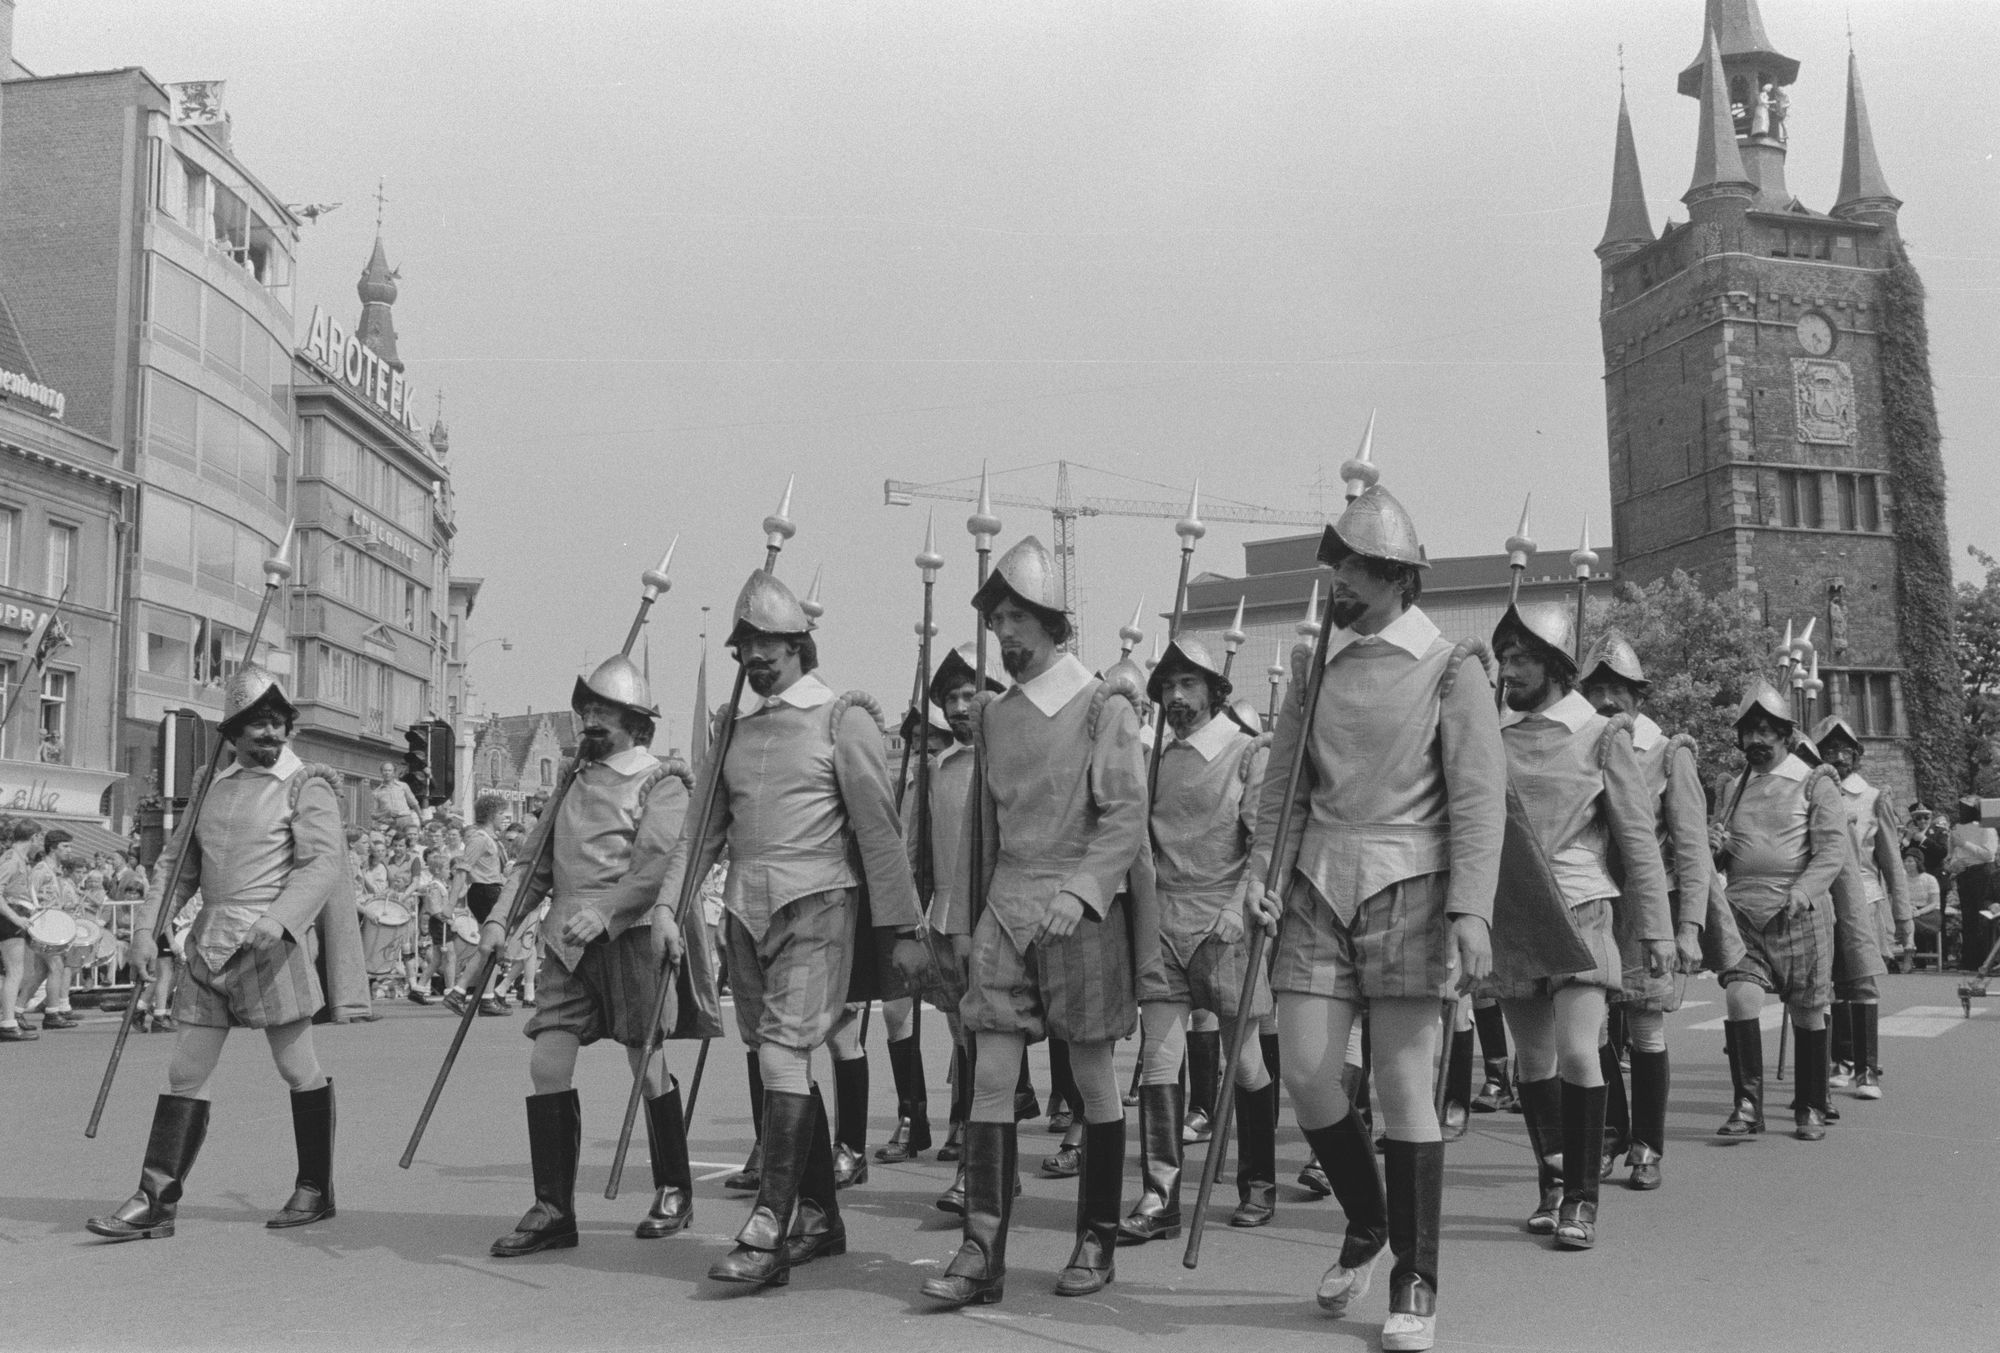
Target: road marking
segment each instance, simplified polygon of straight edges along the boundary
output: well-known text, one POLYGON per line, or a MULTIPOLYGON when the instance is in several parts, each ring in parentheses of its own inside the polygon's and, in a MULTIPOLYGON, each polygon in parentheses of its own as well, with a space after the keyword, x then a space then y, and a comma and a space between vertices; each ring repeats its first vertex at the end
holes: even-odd
POLYGON ((1701 1000, 1683 1002, 1680 1008, 1685 1011, 1712 1005, 1713 1001, 1701 1000))
POLYGON ((1878 1035, 1893 1037, 1936 1037, 1966 1022, 1990 1013, 1987 1007, 1973 1007, 1969 1017, 1961 1007, 1921 1005, 1906 1008, 1893 1014, 1878 1017, 1878 1035))
MULTIPOLYGON (((1769 1032, 1780 1027, 1784 1019, 1785 1009, 1783 1005, 1774 1003, 1765 1005, 1760 1012, 1758 1022, 1762 1031, 1769 1032)), ((1691 1030, 1722 1030, 1728 1021, 1726 1017, 1697 1023, 1690 1026, 1691 1030)))

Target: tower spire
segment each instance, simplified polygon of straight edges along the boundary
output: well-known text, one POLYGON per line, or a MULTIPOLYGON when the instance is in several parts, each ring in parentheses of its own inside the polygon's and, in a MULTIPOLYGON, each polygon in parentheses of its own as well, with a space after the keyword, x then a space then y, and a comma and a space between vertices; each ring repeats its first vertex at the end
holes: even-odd
POLYGON ((1700 98, 1703 89, 1707 34, 1713 34, 1723 63, 1732 76, 1741 68, 1757 70, 1763 78, 1780 87, 1791 85, 1797 77, 1799 61, 1776 52, 1765 32, 1756 0, 1706 0, 1704 50, 1678 77, 1678 91, 1685 96, 1700 98))
POLYGON ((1855 54, 1850 47, 1842 169, 1838 196, 1830 214, 1841 217, 1860 218, 1883 216, 1892 220, 1901 203, 1888 187, 1877 157, 1855 54))
POLYGON ((1607 260, 1629 254, 1655 240, 1646 202, 1626 98, 1622 86, 1622 62, 1621 58, 1621 94, 1617 121, 1611 201, 1605 231, 1595 251, 1600 259, 1607 260))
POLYGON ((355 330, 355 337, 394 371, 401 372, 404 368, 397 351, 397 343, 391 309, 399 294, 396 283, 400 273, 388 263, 381 233, 382 217, 386 198, 379 180, 376 196, 377 210, 377 232, 372 253, 357 285, 357 293, 362 303, 361 315, 355 330))
POLYGON ((1696 160, 1692 180, 1682 199, 1690 208, 1691 217, 1712 219, 1720 213, 1715 210, 1697 211, 1701 207, 1734 199, 1740 200, 1739 213, 1755 195, 1756 186, 1747 173, 1737 143, 1716 35, 1711 28, 1704 41, 1705 82, 1702 88, 1696 160))

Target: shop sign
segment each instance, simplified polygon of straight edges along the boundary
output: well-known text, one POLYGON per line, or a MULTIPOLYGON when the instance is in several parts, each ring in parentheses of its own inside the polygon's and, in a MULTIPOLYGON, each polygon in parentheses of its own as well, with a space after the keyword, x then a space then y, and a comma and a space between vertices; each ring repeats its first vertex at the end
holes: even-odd
POLYGON ((309 322, 307 340, 301 354, 329 376, 375 406, 392 421, 405 427, 413 436, 422 436, 410 388, 404 375, 390 367, 337 320, 315 307, 309 322))

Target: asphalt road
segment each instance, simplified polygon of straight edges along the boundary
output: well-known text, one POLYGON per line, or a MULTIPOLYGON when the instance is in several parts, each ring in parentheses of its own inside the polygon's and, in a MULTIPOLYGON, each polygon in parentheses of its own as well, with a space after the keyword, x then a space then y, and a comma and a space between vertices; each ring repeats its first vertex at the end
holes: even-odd
MULTIPOLYGON (((1372 1349, 1387 1307, 1385 1280, 1346 1321, 1324 1319, 1310 1294, 1339 1245, 1339 1211, 1289 1186, 1304 1154, 1287 1112, 1279 1149, 1284 1198, 1275 1224, 1250 1232, 1211 1228, 1199 1271, 1182 1268, 1180 1242, 1120 1251, 1117 1283, 1099 1298, 1063 1300, 1049 1290, 1069 1250, 1074 1184, 1037 1179, 1032 1168, 1057 1140, 1023 1125, 1024 1196, 1017 1206, 1006 1301, 968 1313, 933 1313, 916 1288, 955 1248, 956 1231, 930 1201, 950 1181, 948 1165, 874 1166, 870 1182, 843 1194, 851 1251, 796 1271, 789 1289, 744 1294, 705 1281, 749 1205, 718 1183, 742 1158, 749 1124, 741 1047, 716 1045, 691 1142, 699 1183, 694 1227, 670 1241, 637 1242, 629 1230, 647 1203, 642 1136, 619 1201, 601 1198, 628 1080, 615 1050, 593 1049, 579 1067, 586 1116, 578 1249, 506 1262, 486 1253, 530 1201, 523 1111, 527 1046, 516 1018, 479 1020, 413 1169, 394 1166, 451 1029, 446 1013, 402 1004, 375 1024, 318 1030, 339 1102, 338 1218, 313 1227, 269 1233, 261 1223, 288 1193, 293 1162, 286 1095, 256 1034, 237 1034, 215 1079, 213 1124, 171 1240, 111 1245, 87 1236, 81 1222, 131 1193, 172 1040, 135 1034, 98 1140, 81 1132, 112 1038, 111 1016, 0 1052, 0 1349, 615 1349, 671 1346, 901 1350, 1372 1349)), ((1669 1027, 1676 1077, 1664 1190, 1643 1196, 1607 1185, 1595 1251, 1558 1254, 1519 1228, 1533 1201, 1533 1175, 1519 1116, 1480 1117, 1447 1157, 1439 1348, 1570 1350, 1816 1350, 1996 1346, 2000 1219, 1994 1125, 2000 1111, 2000 997, 1962 1018, 1951 977, 1887 978, 1882 1036, 1887 1096, 1875 1104, 1841 1099, 1846 1119, 1819 1145, 1777 1135, 1737 1145, 1712 1138, 1729 1100, 1715 986, 1698 982, 1669 1027)), ((874 1142, 887 1135, 894 1096, 876 1022, 874 1142)), ((943 1118, 944 1028, 934 1016, 925 1029, 935 1111, 943 1118)), ((676 1070, 687 1076, 693 1049, 673 1049, 676 1070)))

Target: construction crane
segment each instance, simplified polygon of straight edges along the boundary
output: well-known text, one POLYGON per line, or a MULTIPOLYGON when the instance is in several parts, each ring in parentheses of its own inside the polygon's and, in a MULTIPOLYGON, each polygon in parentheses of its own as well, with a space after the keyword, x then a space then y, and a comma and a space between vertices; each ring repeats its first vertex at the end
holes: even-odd
MULTIPOLYGON (((1054 554, 1067 608, 1074 617, 1078 611, 1077 523, 1083 517, 1112 516, 1176 520, 1185 514, 1187 503, 1093 496, 1078 498, 1071 491, 1070 477, 1071 466, 1139 483, 1147 482, 1072 461, 1059 460, 1026 467, 1022 470, 1042 469, 1052 464, 1058 469, 1054 501, 1022 495, 990 492, 992 504, 1048 511, 1053 517, 1054 554)), ((1322 526, 1325 520, 1318 513, 1285 511, 1204 495, 1199 506, 1204 520, 1269 525, 1322 526)), ((979 495, 977 476, 925 484, 888 478, 884 485, 885 506, 910 507, 916 499, 977 502, 979 495)), ((1081 626, 1078 627, 1078 651, 1081 655, 1081 626)))

